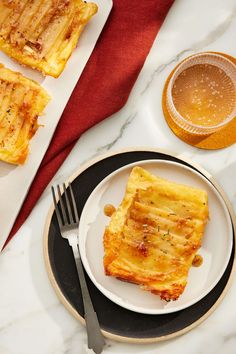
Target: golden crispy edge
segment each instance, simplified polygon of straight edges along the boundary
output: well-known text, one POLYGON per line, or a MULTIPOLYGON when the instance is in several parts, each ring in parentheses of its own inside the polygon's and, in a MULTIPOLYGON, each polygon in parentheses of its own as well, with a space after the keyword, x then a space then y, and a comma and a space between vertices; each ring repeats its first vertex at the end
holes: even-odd
POLYGON ((40 60, 36 59, 31 56, 24 53, 16 48, 12 47, 10 44, 0 37, 0 49, 12 58, 20 63, 28 66, 34 69, 40 70, 43 74, 52 76, 56 78, 60 76, 65 67, 65 66, 77 44, 79 38, 84 28, 93 15, 98 11, 98 6, 94 3, 85 3, 80 0, 73 0, 76 6, 79 13, 78 18, 79 25, 75 26, 69 40, 67 40, 67 46, 63 50, 63 58, 57 57, 57 63, 48 61, 44 59, 40 60))
MULTIPOLYGON (((162 289, 155 289, 151 284, 145 283, 145 279, 142 280, 142 276, 138 276, 138 277, 131 272, 117 266, 113 266, 112 262, 117 259, 117 254, 119 254, 119 245, 122 241, 120 237, 121 229, 124 222, 124 215, 122 215, 122 210, 124 207, 125 213, 123 214, 127 215, 132 204, 132 201, 138 187, 145 189, 150 183, 167 182, 163 179, 152 175, 150 173, 139 167, 135 167, 130 176, 128 181, 124 198, 117 210, 112 216, 109 224, 105 231, 103 240, 105 253, 104 256, 104 269, 106 275, 114 276, 119 279, 141 285, 142 288, 160 296, 163 299, 167 301, 172 300, 176 300, 183 292, 187 283, 187 278, 181 274, 179 278, 174 283, 162 285, 162 289), (113 237, 115 240, 115 249, 112 243, 113 237)), ((204 202, 207 197, 205 192, 199 189, 177 184, 173 182, 172 187, 180 187, 184 192, 189 191, 193 193, 201 193, 204 202)), ((206 204, 205 209, 205 214, 203 213, 202 218, 207 220, 208 216, 208 207, 206 204)), ((200 245, 200 243, 198 248, 193 250, 190 262, 194 257, 200 245)), ((188 267, 188 271, 191 265, 191 263, 188 267)))
POLYGON ((39 115, 42 115, 43 111, 50 100, 50 97, 44 88, 42 87, 36 82, 23 76, 21 73, 12 71, 12 70, 6 68, 0 63, 0 80, 12 83, 16 83, 21 84, 26 87, 31 88, 36 94, 36 96, 32 102, 31 113, 32 113, 29 118, 26 114, 24 124, 28 126, 28 133, 26 137, 23 137, 23 140, 20 146, 14 148, 14 150, 9 151, 0 147, 0 160, 9 163, 19 165, 24 163, 28 155, 29 149, 29 141, 37 131, 38 127, 37 119, 39 115))

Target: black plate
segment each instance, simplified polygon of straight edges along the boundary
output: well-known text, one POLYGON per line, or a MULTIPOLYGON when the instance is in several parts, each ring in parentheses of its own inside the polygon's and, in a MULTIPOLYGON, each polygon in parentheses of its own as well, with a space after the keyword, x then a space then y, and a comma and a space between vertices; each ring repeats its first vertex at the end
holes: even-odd
MULTIPOLYGON (((105 297, 93 284, 86 276, 89 289, 96 312, 97 312, 101 328, 111 335, 120 336, 128 340, 157 340, 161 337, 181 333, 200 319, 209 311, 219 298, 225 288, 231 273, 234 259, 234 253, 235 243, 233 243, 233 248, 230 260, 226 269, 222 277, 218 283, 209 294, 197 303, 186 309, 173 313, 161 315, 148 315, 132 312, 117 305, 105 297)), ((62 239, 60 235, 55 213, 53 213, 48 232, 47 245, 49 266, 62 298, 66 299, 73 308, 83 317, 84 315, 80 288, 71 249, 66 240, 62 239)), ((159 159, 173 161, 183 164, 203 174, 201 171, 182 160, 176 157, 160 152, 146 151, 130 151, 113 155, 105 158, 90 166, 75 178, 72 184, 76 199, 79 213, 81 213, 84 205, 91 192, 106 176, 115 170, 127 164, 137 161, 149 159, 159 159)))

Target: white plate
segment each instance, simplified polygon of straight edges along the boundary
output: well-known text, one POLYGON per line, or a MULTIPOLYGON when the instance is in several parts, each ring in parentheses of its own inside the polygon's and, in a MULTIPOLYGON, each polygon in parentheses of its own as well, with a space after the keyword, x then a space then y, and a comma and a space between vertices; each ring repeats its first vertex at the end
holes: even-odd
POLYGON ((22 66, 5 55, 4 53, 0 52, 0 62, 9 68, 20 72, 26 76, 37 81, 48 91, 52 98, 46 109, 44 116, 40 118, 40 122, 45 127, 39 129, 30 144, 30 155, 25 165, 19 167, 4 163, 0 161, 0 208, 1 222, 0 245, 0 251, 11 229, 29 188, 46 151, 62 113, 79 78, 93 50, 97 40, 108 17, 112 7, 112 0, 95 0, 98 6, 98 13, 93 17, 85 28, 79 40, 78 46, 72 55, 67 64, 65 69, 59 78, 45 77, 38 72, 22 66))
POLYGON ((200 174, 192 169, 178 163, 159 160, 147 160, 130 164, 117 170, 104 179, 94 190, 89 197, 82 212, 79 229, 79 244, 82 260, 85 268, 90 278, 100 291, 111 300, 124 308, 141 313, 152 314, 163 314, 178 311, 192 305, 201 299, 210 292, 217 283, 223 274, 225 270, 229 260, 232 248, 233 236, 232 223, 226 206, 222 197, 210 182, 200 174), (202 246, 198 253, 202 255, 204 261, 200 268, 196 268, 192 267, 189 272, 188 283, 184 292, 178 300, 167 303, 163 301, 157 296, 147 291, 142 290, 136 285, 118 280, 104 274, 103 261, 104 250, 103 249, 103 235, 105 227, 109 222, 109 218, 104 215, 103 210, 104 205, 110 203, 117 207, 120 203, 125 193, 125 188, 129 174, 134 166, 139 166, 143 167, 152 173, 176 182, 204 189, 208 192, 209 202, 210 219, 207 225, 204 236, 202 246))

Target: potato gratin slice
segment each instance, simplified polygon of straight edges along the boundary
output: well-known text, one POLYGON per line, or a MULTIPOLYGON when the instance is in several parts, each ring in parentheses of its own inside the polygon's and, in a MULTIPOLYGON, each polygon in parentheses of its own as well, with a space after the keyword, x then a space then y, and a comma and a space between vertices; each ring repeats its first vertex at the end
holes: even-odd
POLYGON ((160 296, 164 301, 177 300, 184 290, 187 283, 188 272, 192 264, 193 258, 200 247, 205 225, 208 218, 208 202, 206 191, 171 182, 153 175, 139 167, 135 167, 129 177, 124 198, 117 210, 113 213, 109 225, 104 232, 104 247, 105 251, 104 262, 105 273, 123 280, 141 285, 142 288, 160 296))
POLYGON ((23 164, 28 154, 29 146, 29 141, 36 131, 38 127, 37 120, 38 116, 42 113, 50 98, 46 91, 37 83, 29 79, 25 78, 22 74, 9 70, 0 64, 0 160, 10 163, 17 164, 23 164))
POLYGON ((87 22, 97 11, 97 5, 92 3, 86 3, 81 0, 0 0, 0 49, 20 63, 39 70, 47 75, 58 77, 64 69, 65 65, 77 43, 80 35, 87 22))

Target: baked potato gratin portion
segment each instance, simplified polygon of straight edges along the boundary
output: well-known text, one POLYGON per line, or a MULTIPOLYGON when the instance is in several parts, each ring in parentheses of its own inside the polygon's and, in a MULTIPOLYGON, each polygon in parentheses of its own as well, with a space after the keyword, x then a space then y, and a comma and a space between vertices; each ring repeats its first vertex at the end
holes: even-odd
POLYGON ((50 98, 46 91, 37 83, 29 79, 25 78, 22 74, 9 70, 0 64, 0 160, 14 164, 23 164, 28 155, 29 145, 29 141, 36 131, 38 127, 37 120, 38 116, 41 115, 50 98))
POLYGON ((110 222, 104 233, 104 266, 106 275, 114 276, 119 279, 138 284, 144 289, 158 295, 166 301, 177 300, 184 290, 187 283, 187 276, 197 251, 200 247, 205 225, 208 218, 208 200, 206 192, 202 190, 171 182, 153 175, 140 167, 135 167, 130 174, 126 188, 126 193, 120 205, 112 215, 110 222))
POLYGON ((87 22, 97 11, 97 5, 92 3, 87 3, 80 0, 0 0, 0 49, 20 63, 27 65, 42 72, 46 75, 57 77, 61 74, 69 58, 77 44, 80 35, 87 22))

